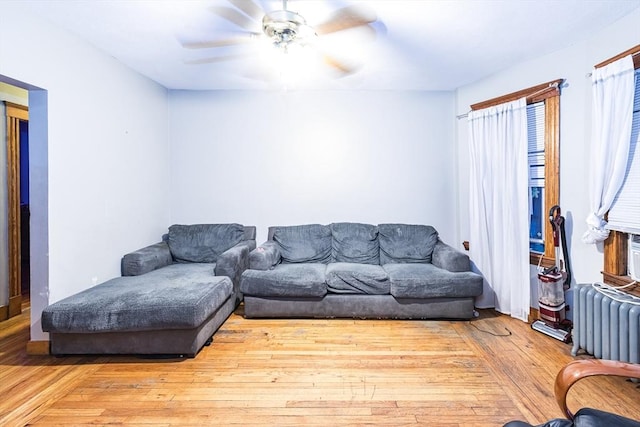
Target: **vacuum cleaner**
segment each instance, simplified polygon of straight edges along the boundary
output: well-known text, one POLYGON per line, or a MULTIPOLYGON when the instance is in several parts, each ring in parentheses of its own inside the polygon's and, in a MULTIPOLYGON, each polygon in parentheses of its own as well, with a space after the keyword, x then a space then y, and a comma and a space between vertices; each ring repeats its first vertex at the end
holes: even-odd
POLYGON ((566 312, 565 293, 570 288, 571 276, 571 269, 567 250, 564 220, 559 206, 555 205, 550 209, 549 218, 553 232, 553 239, 555 250, 555 261, 553 266, 539 271, 538 276, 539 319, 533 322, 531 326, 534 330, 566 343, 571 341, 572 322, 565 317, 566 312), (562 251, 562 260, 560 256, 560 247, 562 251))

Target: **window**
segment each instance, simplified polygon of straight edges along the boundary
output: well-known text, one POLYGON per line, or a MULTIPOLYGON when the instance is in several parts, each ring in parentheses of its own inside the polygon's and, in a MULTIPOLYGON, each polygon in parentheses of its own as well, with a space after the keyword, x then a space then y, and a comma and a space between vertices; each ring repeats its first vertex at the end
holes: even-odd
POLYGON ((640 131, 640 69, 636 69, 635 76, 635 87, 631 138, 629 154, 629 158, 622 187, 619 191, 614 200, 608 214, 608 224, 607 228, 627 233, 640 234, 640 150, 638 150, 638 139, 640 131))
MULTIPOLYGON (((604 245, 604 260, 603 277, 605 282, 615 285, 624 285, 630 283, 632 279, 628 275, 628 239, 629 235, 623 231, 617 231, 615 230, 611 232, 604 245)), ((634 102, 634 114, 632 135, 636 134, 636 153, 637 151, 637 138, 640 119, 638 115, 639 80, 640 60, 640 44, 626 51, 597 65, 596 68, 602 67, 623 57, 629 55, 633 55, 634 66, 636 70, 636 96, 634 102)), ((635 293, 632 289, 630 292, 635 293)))
POLYGON ((545 250, 545 226, 547 219, 547 214, 545 210, 544 198, 545 194, 545 149, 544 140, 545 132, 544 102, 527 105, 528 146, 529 182, 530 212, 530 251, 540 254, 544 254, 545 250))
POLYGON ((549 224, 548 215, 550 208, 559 203, 559 110, 560 86, 564 80, 558 79, 471 106, 472 111, 527 97, 528 106, 529 156, 530 177, 529 188, 531 200, 530 235, 530 263, 535 265, 540 264, 546 267, 554 265, 555 254, 553 245, 544 243, 553 241, 552 230, 549 224))

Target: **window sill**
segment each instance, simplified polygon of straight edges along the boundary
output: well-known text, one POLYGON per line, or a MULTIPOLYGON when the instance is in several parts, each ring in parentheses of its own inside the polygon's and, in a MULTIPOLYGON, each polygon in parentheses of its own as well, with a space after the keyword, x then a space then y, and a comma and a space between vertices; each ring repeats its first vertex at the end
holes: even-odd
MULTIPOLYGON (((538 266, 539 265, 544 268, 548 268, 555 265, 555 259, 547 257, 541 254, 530 252, 530 265, 538 266), (542 256, 542 261, 539 260, 542 256)), ((469 242, 464 240, 463 245, 465 250, 469 251, 469 242)))
MULTIPOLYGON (((614 286, 624 286, 629 284, 633 282, 630 276, 620 276, 605 272, 601 272, 603 276, 604 283, 614 286)), ((635 286, 625 289, 625 291, 633 295, 640 297, 640 285, 635 285, 635 286)))
POLYGON ((546 257, 544 255, 531 252, 530 253, 530 265, 534 265, 537 266, 539 265, 544 268, 548 268, 554 266, 556 261, 552 258, 546 257), (541 262, 540 258, 542 258, 541 262))

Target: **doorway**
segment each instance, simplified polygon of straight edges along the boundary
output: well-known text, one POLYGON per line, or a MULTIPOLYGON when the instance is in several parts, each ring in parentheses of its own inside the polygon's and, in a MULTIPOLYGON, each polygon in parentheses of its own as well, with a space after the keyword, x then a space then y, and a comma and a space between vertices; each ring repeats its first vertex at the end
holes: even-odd
MULTIPOLYGON (((14 231, 10 249, 7 233, 9 222, 7 204, 9 184, 6 158, 0 163, 0 191, 3 195, 0 201, 2 212, 0 216, 0 240, 5 241, 0 247, 0 314, 0 320, 15 316, 22 311, 23 302, 28 302, 31 320, 30 333, 30 340, 27 346, 27 354, 48 354, 48 336, 41 328, 41 312, 49 303, 49 230, 48 211, 49 203, 48 192, 49 188, 48 121, 48 91, 40 87, 0 74, 0 126, 0 133, 6 133, 9 123, 6 112, 7 103, 17 104, 14 110, 18 117, 17 132, 28 130, 28 156, 26 152, 20 157, 19 145, 11 152, 14 157, 13 165, 20 165, 20 160, 29 161, 24 171, 28 170, 28 181, 21 182, 28 190, 28 239, 20 233, 22 228, 19 169, 13 167, 12 180, 12 226, 14 231), (30 288, 28 301, 23 301, 21 277, 21 244, 23 239, 28 242, 28 277, 30 288), (9 249, 12 250, 11 281, 7 280, 9 267, 7 262, 9 249)), ((7 138, 0 137, 0 147, 6 145, 7 138)), ((7 151, 0 149, 0 154, 7 151)))

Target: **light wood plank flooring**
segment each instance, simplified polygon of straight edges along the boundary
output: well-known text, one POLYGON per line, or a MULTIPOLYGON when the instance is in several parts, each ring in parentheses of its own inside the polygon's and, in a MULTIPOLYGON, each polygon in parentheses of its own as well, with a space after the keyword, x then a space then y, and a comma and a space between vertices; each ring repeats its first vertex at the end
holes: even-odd
MULTIPOLYGON (((560 367, 572 359, 569 346, 531 330, 527 324, 485 309, 474 321, 305 320, 254 320, 242 318, 240 307, 214 336, 214 342, 192 359, 143 359, 135 357, 76 357, 28 356, 25 349, 29 336, 29 308, 21 315, 0 324, 0 426, 71 426, 94 425, 161 426, 242 425, 296 426, 309 425, 339 426, 376 425, 399 426, 500 426, 511 419, 522 419, 536 424, 561 415, 553 396, 553 381, 560 367)), ((592 406, 640 419, 640 388, 624 379, 600 377, 581 381, 572 391, 569 407, 592 406)))

